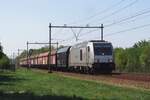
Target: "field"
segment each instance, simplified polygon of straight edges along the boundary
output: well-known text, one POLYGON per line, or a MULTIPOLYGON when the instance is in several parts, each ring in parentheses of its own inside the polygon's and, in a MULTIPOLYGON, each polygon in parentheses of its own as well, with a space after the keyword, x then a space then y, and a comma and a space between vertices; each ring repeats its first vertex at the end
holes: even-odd
POLYGON ((16 72, 0 72, 0 100, 45 100, 49 99, 56 100, 150 100, 150 90, 141 89, 135 88, 131 88, 116 86, 99 82, 99 83, 92 81, 77 79, 69 77, 64 77, 63 75, 55 73, 49 74, 51 73, 45 73, 41 71, 37 70, 32 70, 34 69, 29 70, 21 68, 16 70, 16 72))

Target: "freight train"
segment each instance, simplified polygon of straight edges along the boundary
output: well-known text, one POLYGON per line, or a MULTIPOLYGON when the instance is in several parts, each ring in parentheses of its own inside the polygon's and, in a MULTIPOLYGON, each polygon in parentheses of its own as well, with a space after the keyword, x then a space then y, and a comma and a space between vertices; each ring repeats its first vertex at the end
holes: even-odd
POLYGON ((106 41, 96 40, 90 40, 92 41, 88 41, 77 44, 72 46, 68 46, 61 48, 57 50, 53 50, 50 55, 49 52, 41 53, 37 55, 33 55, 28 58, 28 60, 25 58, 20 59, 20 65, 25 67, 27 66, 39 68, 48 68, 48 64, 50 63, 50 65, 53 70, 70 71, 74 71, 86 73, 101 73, 105 72, 110 73, 114 70, 115 70, 114 56, 113 49, 113 47, 111 43, 106 41))

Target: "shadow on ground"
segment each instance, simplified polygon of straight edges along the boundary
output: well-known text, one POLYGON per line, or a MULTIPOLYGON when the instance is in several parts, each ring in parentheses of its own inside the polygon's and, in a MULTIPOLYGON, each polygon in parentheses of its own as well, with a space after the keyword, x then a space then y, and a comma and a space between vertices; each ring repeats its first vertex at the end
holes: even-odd
POLYGON ((32 93, 6 93, 0 92, 0 100, 88 100, 80 97, 75 96, 75 95, 71 97, 64 96, 50 95, 39 96, 35 95, 32 93))
POLYGON ((14 81, 15 82, 26 80, 26 79, 21 78, 17 78, 12 75, 8 75, 4 74, 5 75, 1 74, 3 75, 0 74, 0 85, 13 85, 14 81))

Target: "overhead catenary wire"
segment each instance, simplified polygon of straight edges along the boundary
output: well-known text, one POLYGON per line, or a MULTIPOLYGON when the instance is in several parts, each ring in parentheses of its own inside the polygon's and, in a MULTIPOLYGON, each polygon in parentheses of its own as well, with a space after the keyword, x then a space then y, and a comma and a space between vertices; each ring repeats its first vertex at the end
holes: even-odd
MULTIPOLYGON (((97 21, 95 22, 100 21, 106 19, 124 10, 130 7, 138 2, 138 0, 134 0, 134 1, 127 5, 111 13, 107 15, 102 17, 103 18, 101 18, 97 20, 91 21, 87 24, 95 23, 93 22, 97 21)), ((100 24, 102 22, 97 23, 100 24)))
POLYGON ((150 14, 149 12, 149 14, 142 16, 139 17, 141 18, 135 18, 131 20, 130 20, 123 22, 115 24, 117 25, 123 25, 121 24, 125 25, 129 24, 133 22, 137 22, 138 19, 138 21, 147 20, 145 19, 149 18, 150 14), (129 23, 129 21, 130 21, 130 22, 129 23))
MULTIPOLYGON (((138 13, 132 16, 129 16, 129 17, 124 18, 118 21, 114 22, 110 24, 107 24, 105 27, 109 27, 125 21, 124 22, 130 19, 140 16, 150 12, 150 11, 144 11, 140 13, 138 13)), ((143 28, 143 27, 146 27, 147 25, 143 25, 138 27, 134 27, 134 28, 127 29, 122 31, 116 32, 115 33, 107 34, 105 36, 113 35, 113 34, 123 33, 123 32, 132 31, 132 30, 136 30, 136 29, 143 28)), ((138 0, 135 0, 134 2, 130 3, 130 4, 112 13, 113 16, 115 13, 118 13, 124 9, 128 8, 129 7, 136 3, 138 0)), ((86 35, 92 32, 97 31, 97 29, 96 30, 93 30, 88 32, 83 33, 83 35, 81 34, 81 35, 79 34, 80 36, 86 35)), ((67 40, 64 40, 61 42, 67 41, 73 39, 74 37, 69 38, 67 40)), ((149 26, 149 25, 148 25, 149 26)))
POLYGON ((80 23, 91 19, 97 17, 98 15, 102 15, 102 13, 106 13, 108 11, 113 9, 113 8, 118 6, 126 0, 120 0, 120 1, 108 7, 101 11, 97 12, 97 13, 87 17, 88 18, 80 19, 80 20, 69 23, 70 24, 75 24, 80 22, 80 23))
POLYGON ((123 30, 117 32, 111 33, 104 35, 105 37, 117 34, 126 32, 131 31, 138 29, 144 28, 150 26, 150 24, 146 24, 144 25, 143 25, 131 28, 123 30))
POLYGON ((95 30, 91 30, 87 32, 81 34, 80 36, 83 36, 88 34, 92 32, 98 31, 100 29, 93 29, 95 30))
POLYGON ((107 25, 105 25, 105 27, 109 27, 117 24, 123 22, 137 17, 145 14, 150 13, 150 8, 149 10, 141 12, 142 13, 137 13, 137 14, 130 16, 120 20, 107 25))
MULTIPOLYGON (((69 26, 65 25, 63 26, 51 26, 51 28, 72 28, 70 29, 74 28, 78 28, 80 29, 87 28, 91 28, 89 29, 94 28, 96 29, 103 28, 102 26, 69 26)), ((77 35, 78 37, 79 35, 79 34, 81 31, 81 29, 77 35)), ((61 42, 62 42, 62 41, 61 40, 61 42)))
MULTIPOLYGON (((113 35, 126 32, 138 29, 150 26, 150 24, 146 24, 146 25, 139 26, 132 28, 124 30, 117 32, 112 33, 104 35, 105 36, 107 36, 105 37, 113 35)), ((79 36, 82 36, 87 35, 92 32, 98 31, 98 29, 95 29, 84 33, 79 36)), ((68 41, 73 39, 75 37, 70 37, 72 38, 68 38, 67 40, 63 40, 60 42, 63 42, 68 41)))
MULTIPOLYGON (((121 33, 125 33, 126 32, 135 30, 140 29, 147 27, 149 27, 150 25, 150 24, 146 24, 144 25, 138 26, 131 28, 123 30, 117 32, 111 33, 104 35, 106 37, 114 35, 121 33)), ((98 38, 96 37, 98 36, 94 37, 92 38, 98 38)), ((86 35, 85 33, 84 35, 86 35)), ((94 30, 93 29, 93 31, 94 31, 94 30)), ((95 29, 95 31, 96 31, 96 30, 95 29)), ((90 32, 89 31, 89 33, 90 33, 90 32)), ((82 34, 82 36, 83 36, 83 35, 82 34)))
MULTIPOLYGON (((74 36, 67 38, 63 40, 58 41, 62 43, 63 42, 69 41, 75 38, 74 37, 74 36)), ((88 32, 86 32, 82 35, 79 36, 81 36, 86 35, 92 32, 98 31, 100 29, 94 29, 88 32)))
MULTIPOLYGON (((87 18, 89 18, 89 19, 98 15, 99 14, 103 13, 101 12, 106 12, 106 10, 113 9, 111 7, 115 6, 115 7, 122 3, 122 2, 126 0, 122 0, 113 5, 107 8, 100 12, 95 15, 93 15, 87 18)), ((125 7, 131 6, 133 4, 139 0, 135 0, 135 1, 125 7)), ((94 31, 88 31, 90 32, 86 32, 89 33, 94 31)), ((77 39, 76 35, 75 38, 77 39)), ((123 8, 124 10, 125 8, 126 7, 123 8)), ((120 11, 120 10, 119 9, 119 11, 120 11)), ((114 11, 114 13, 115 13, 115 12, 114 11)), ((75 35, 75 34, 74 33, 74 35, 75 35)), ((78 35, 79 37, 79 34, 78 35)))
POLYGON ((73 33, 76 39, 77 42, 78 40, 79 34, 80 34, 83 29, 83 28, 80 29, 78 33, 76 33, 73 29, 72 27, 71 30, 73 33))
MULTIPOLYGON (((125 1, 126 0, 120 0, 120 1, 114 4, 103 10, 95 14, 88 17, 84 19, 82 19, 78 21, 79 22, 88 20, 93 18, 100 14, 105 13, 110 10, 114 7, 116 7, 121 4, 121 3, 125 1)), ((61 32, 62 30, 63 29, 59 29, 58 31, 54 33, 54 35, 61 32)), ((77 22, 73 22, 69 24, 73 24, 77 23, 77 22)), ((78 37, 80 35, 80 31, 78 35, 77 33, 78 37)), ((76 38, 76 37, 75 36, 75 38, 76 38)))
MULTIPOLYGON (((109 17, 125 9, 135 4, 135 2, 136 4, 138 0, 134 0, 134 1, 124 7, 123 7, 120 9, 114 12, 109 15, 105 16, 102 18, 101 19, 101 20, 107 18, 105 17, 109 17)), ((89 32, 85 32, 87 33, 90 33, 94 31, 88 31, 89 32)), ((82 36, 85 34, 86 35, 84 32, 83 34, 82 32, 83 35, 80 36, 82 36)), ((97 30, 93 30, 95 31, 97 30)), ((89 23, 88 22, 88 24, 89 24, 89 23)), ((99 24, 100 24, 100 23, 99 22, 99 24)))

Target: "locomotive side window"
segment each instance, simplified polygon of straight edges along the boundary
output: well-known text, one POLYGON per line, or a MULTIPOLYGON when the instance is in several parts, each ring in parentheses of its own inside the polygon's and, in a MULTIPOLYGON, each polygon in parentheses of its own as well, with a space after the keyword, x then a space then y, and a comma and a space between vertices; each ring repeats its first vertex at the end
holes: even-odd
POLYGON ((80 61, 82 61, 82 50, 80 50, 80 61))

